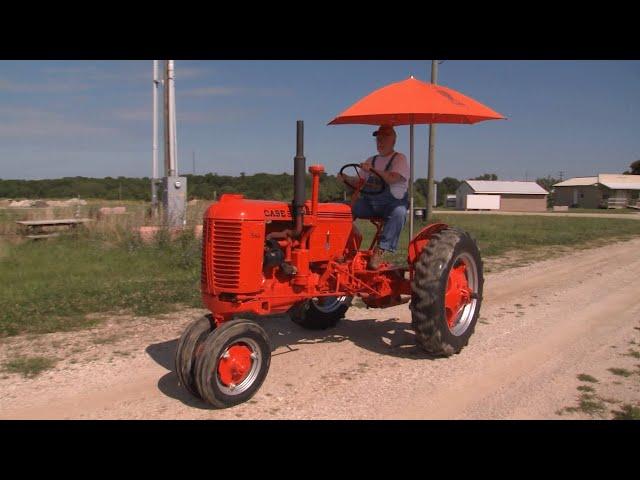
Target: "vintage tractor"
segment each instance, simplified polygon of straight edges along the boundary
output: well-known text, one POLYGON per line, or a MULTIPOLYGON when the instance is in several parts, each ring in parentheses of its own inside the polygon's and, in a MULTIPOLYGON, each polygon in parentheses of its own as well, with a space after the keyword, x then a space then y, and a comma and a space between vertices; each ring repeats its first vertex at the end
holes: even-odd
MULTIPOLYGON (((312 185, 311 200, 305 200, 305 158, 303 154, 303 123, 297 123, 297 153, 294 160, 294 198, 292 203, 245 199, 242 195, 225 194, 205 212, 203 227, 201 289, 204 304, 212 312, 190 324, 179 340, 175 364, 180 383, 194 395, 217 407, 227 407, 249 400, 259 389, 269 370, 271 355, 270 341, 260 322, 270 315, 288 313, 295 323, 307 329, 325 329, 334 326, 345 314, 353 297, 358 296, 370 308, 387 308, 409 301, 417 344, 430 354, 448 356, 459 352, 466 345, 475 328, 482 300, 483 278, 482 262, 476 242, 468 233, 441 223, 428 225, 410 240, 406 265, 400 266, 383 263, 375 271, 367 268, 368 261, 377 243, 385 219, 371 219, 377 230, 369 249, 361 250, 362 236, 353 223, 351 206, 343 203, 318 203, 320 177, 324 170, 322 165, 311 165, 312 185)), ((364 182, 352 185, 355 192, 367 192, 364 182)), ((359 168, 354 164, 344 166, 341 172, 348 167, 359 168)))

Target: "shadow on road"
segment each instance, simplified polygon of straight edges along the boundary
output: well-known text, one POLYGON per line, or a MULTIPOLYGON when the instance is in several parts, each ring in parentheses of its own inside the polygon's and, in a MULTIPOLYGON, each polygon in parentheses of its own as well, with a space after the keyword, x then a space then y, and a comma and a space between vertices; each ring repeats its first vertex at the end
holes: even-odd
MULTIPOLYGON (((261 324, 267 332, 271 340, 273 356, 292 353, 298 350, 295 346, 320 343, 333 343, 349 341, 361 348, 386 356, 419 360, 436 360, 440 358, 426 353, 415 344, 415 335, 410 325, 395 318, 385 320, 367 319, 343 319, 335 327, 325 330, 306 330, 291 321, 287 315, 262 319, 261 324)), ((192 395, 179 384, 175 371, 174 360, 178 339, 168 341, 149 345, 145 350, 155 362, 170 371, 159 380, 158 387, 161 392, 168 396, 179 400, 189 406, 202 409, 215 409, 192 395)))

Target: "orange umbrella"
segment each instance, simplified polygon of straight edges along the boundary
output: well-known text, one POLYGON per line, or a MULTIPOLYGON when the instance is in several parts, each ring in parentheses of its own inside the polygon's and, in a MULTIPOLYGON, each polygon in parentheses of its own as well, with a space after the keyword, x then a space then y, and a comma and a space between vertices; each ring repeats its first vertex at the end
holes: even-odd
POLYGON ((328 125, 350 124, 389 125, 410 125, 410 219, 410 235, 413 236, 413 174, 414 170, 413 149, 413 125, 418 124, 450 123, 457 124, 473 124, 481 121, 495 119, 504 119, 505 117, 476 101, 452 89, 435 84, 419 81, 412 76, 408 79, 388 85, 373 92, 357 102, 331 121, 328 125))
POLYGON ((391 84, 375 91, 357 102, 330 122, 329 125, 345 124, 398 125, 444 123, 471 124, 490 119, 504 119, 503 116, 478 102, 454 90, 435 84, 423 82, 411 77, 409 79, 391 84))

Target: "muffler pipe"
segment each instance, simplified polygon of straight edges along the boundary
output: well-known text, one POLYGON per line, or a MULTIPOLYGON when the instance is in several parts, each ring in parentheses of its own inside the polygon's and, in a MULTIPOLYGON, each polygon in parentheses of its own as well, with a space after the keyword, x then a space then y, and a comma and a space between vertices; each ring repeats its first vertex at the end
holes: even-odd
POLYGON ((296 155, 294 158, 294 198, 292 204, 292 215, 294 219, 295 227, 293 230, 286 230, 278 232, 273 232, 267 235, 267 240, 273 239, 298 238, 302 235, 303 224, 304 206, 306 198, 306 160, 304 156, 304 122, 298 119, 296 127, 296 155))
POLYGON ((294 197, 292 206, 295 219, 295 238, 301 235, 303 224, 304 205, 306 198, 306 160, 304 156, 304 122, 298 119, 296 127, 296 155, 294 158, 294 197))

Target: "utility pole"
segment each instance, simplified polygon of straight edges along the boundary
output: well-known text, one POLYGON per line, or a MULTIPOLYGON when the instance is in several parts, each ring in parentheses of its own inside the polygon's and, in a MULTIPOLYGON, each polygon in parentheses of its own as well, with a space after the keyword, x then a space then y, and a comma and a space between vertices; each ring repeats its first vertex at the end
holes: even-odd
POLYGON ((193 165, 192 174, 195 175, 196 169, 195 151, 192 151, 192 159, 193 165))
POLYGON ((152 136, 152 165, 151 194, 152 216, 157 218, 158 210, 158 198, 157 194, 158 178, 158 102, 158 92, 161 82, 159 78, 158 65, 158 60, 153 60, 152 102, 153 103, 152 120, 153 129, 152 136))
POLYGON ((165 123, 164 121, 165 141, 165 176, 175 176, 177 172, 177 157, 176 138, 175 115, 175 107, 174 60, 167 60, 165 63, 164 103, 165 123))
POLYGON ((164 162, 165 170, 163 180, 163 196, 164 224, 171 229, 185 228, 186 224, 186 204, 187 178, 178 176, 176 119, 174 73, 174 60, 165 60, 164 94, 164 107, 165 157, 164 162))
MULTIPOLYGON (((434 153, 436 130, 436 124, 429 124, 429 140, 428 161, 427 182, 428 186, 427 195, 427 201, 426 220, 429 221, 432 217, 433 213, 434 193, 434 153)), ((432 60, 431 69, 431 84, 437 84, 438 66, 438 60, 432 60)))

